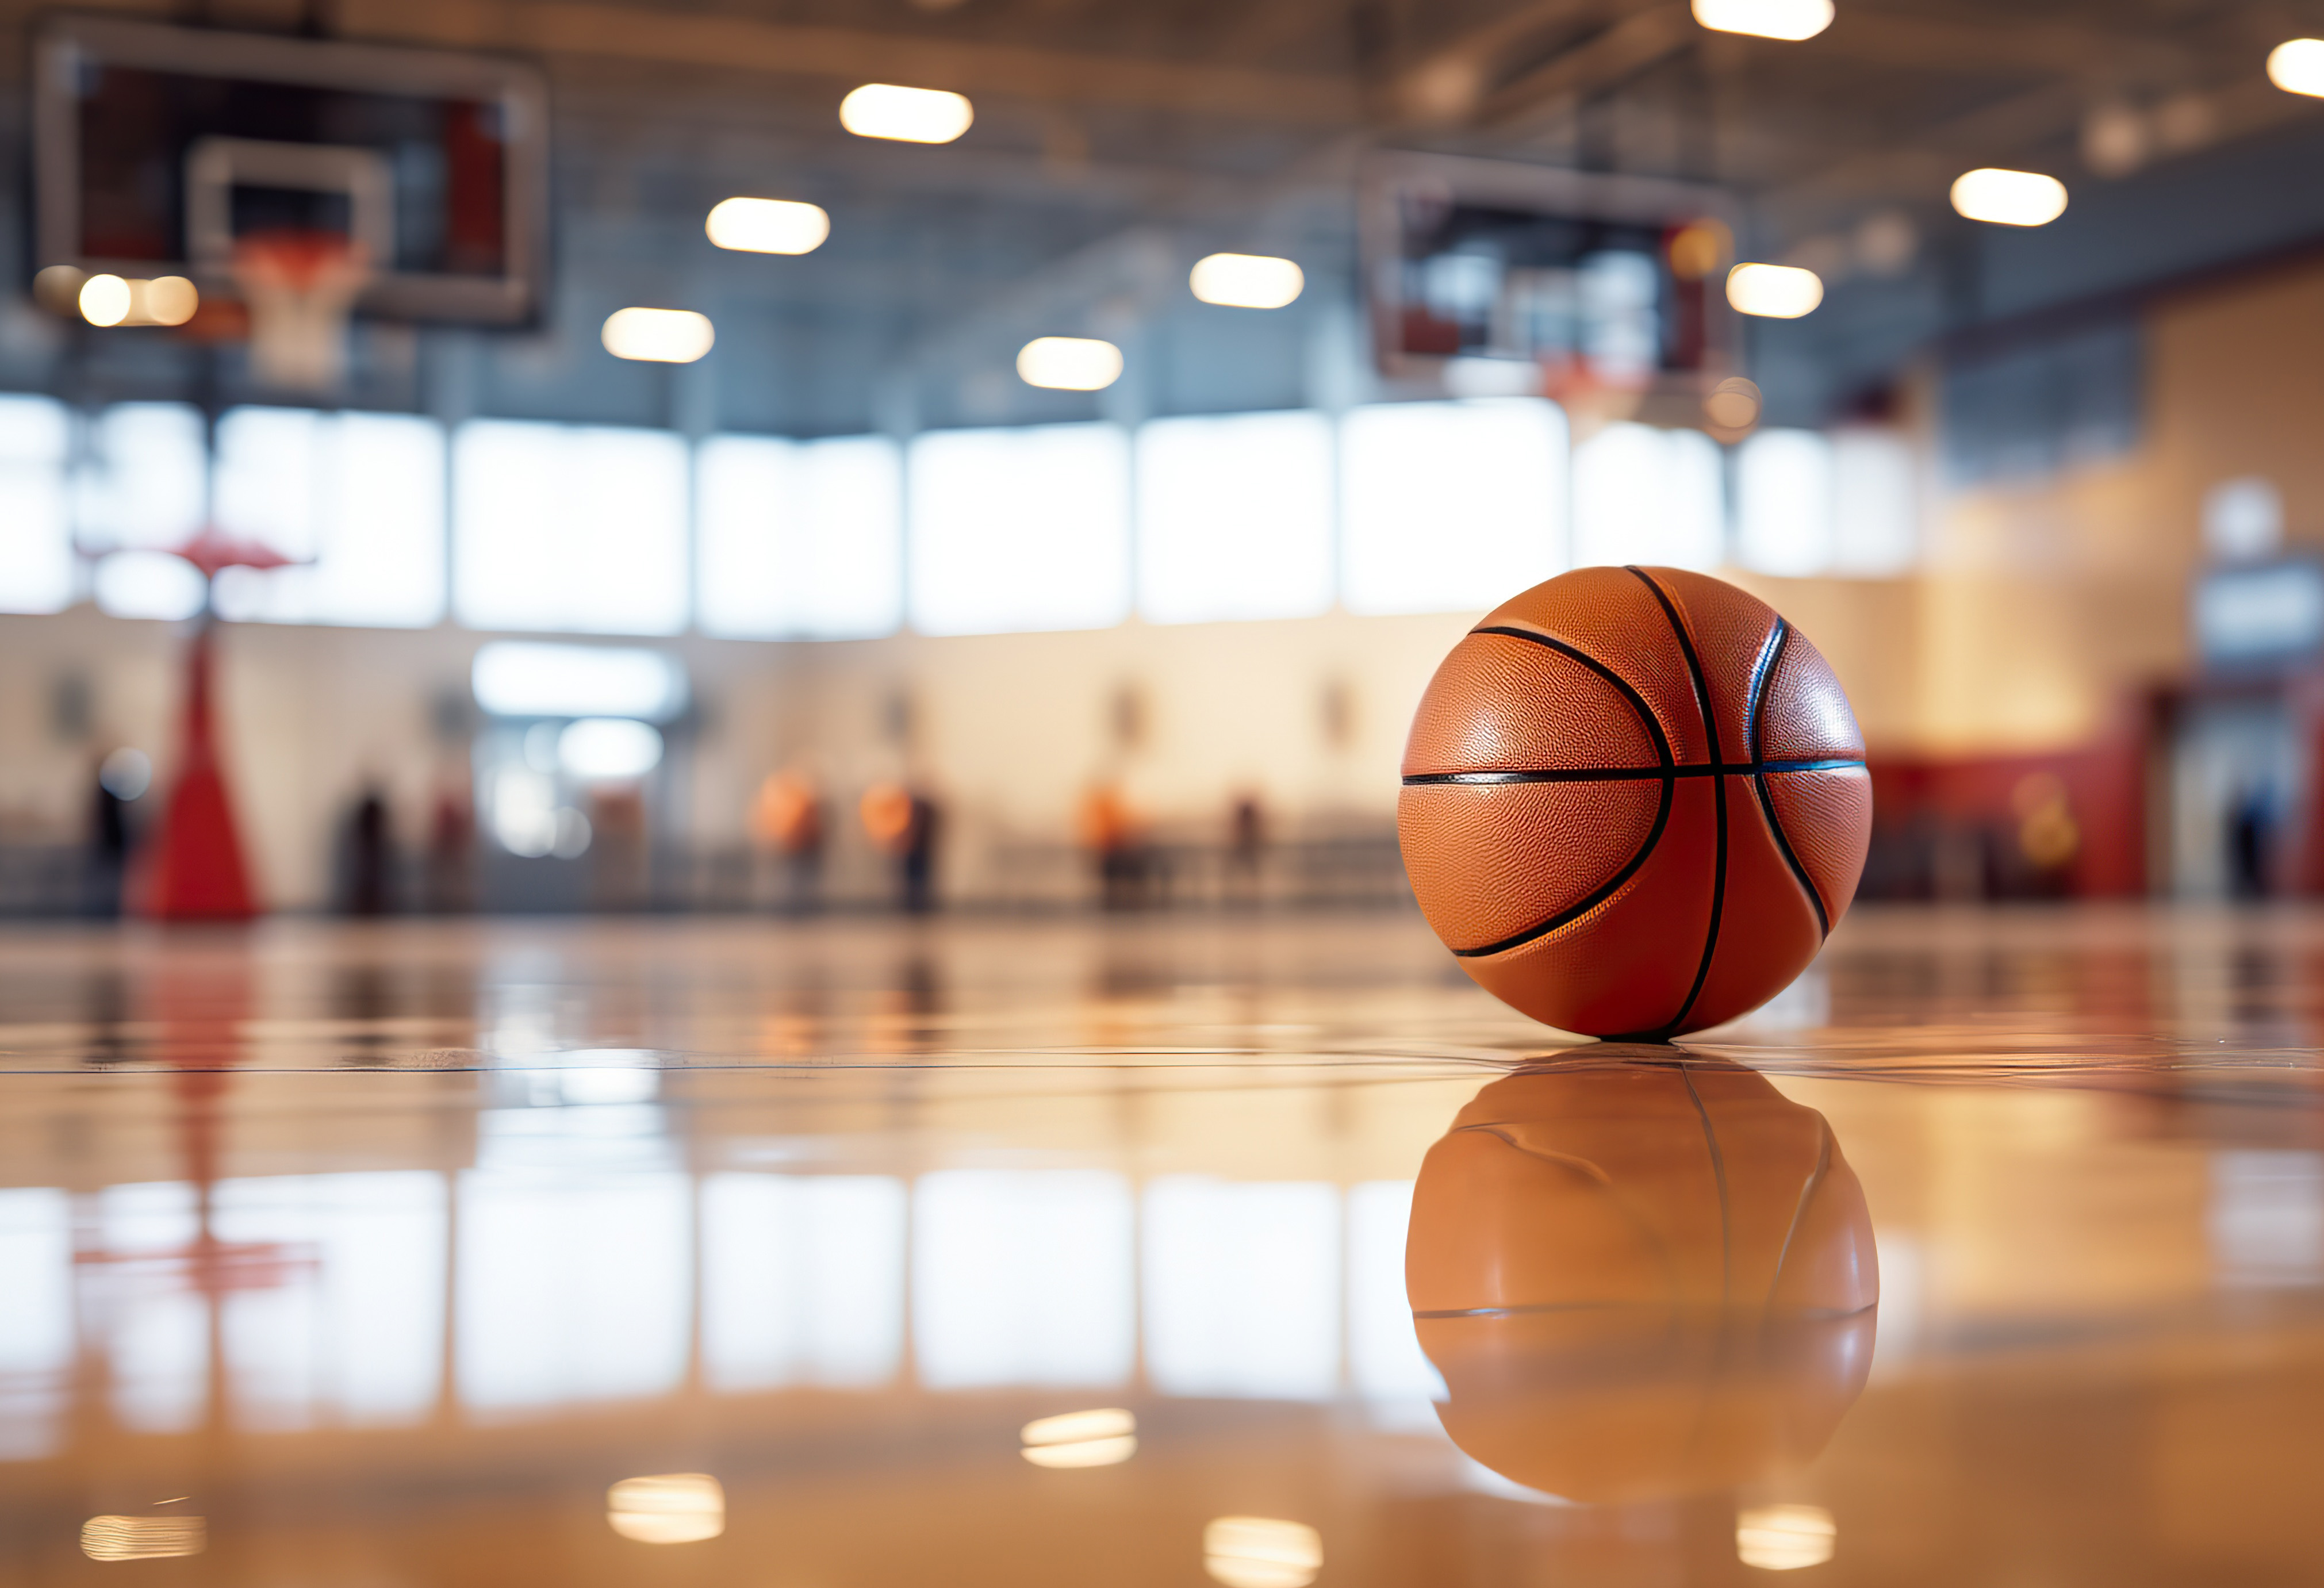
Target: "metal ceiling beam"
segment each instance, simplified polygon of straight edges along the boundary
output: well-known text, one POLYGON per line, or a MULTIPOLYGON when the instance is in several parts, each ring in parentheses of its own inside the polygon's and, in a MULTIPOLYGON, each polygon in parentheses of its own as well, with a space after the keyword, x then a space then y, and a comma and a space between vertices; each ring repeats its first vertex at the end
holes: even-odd
POLYGON ((1547 102, 1570 100, 1620 82, 1698 41, 1702 31, 1684 6, 1667 5, 1633 14, 1581 44, 1493 90, 1479 106, 1478 120, 1489 127, 1501 125, 1524 116, 1547 102))
POLYGON ((2058 75, 2080 79, 2123 74, 2180 76, 2190 63, 2188 50, 2112 26, 2102 29, 2019 17, 1997 23, 1967 23, 1852 5, 1840 8, 1830 29, 1802 44, 1772 46, 1799 49, 1809 55, 1920 71, 1939 71, 1991 78, 2003 75, 2058 75))
POLYGON ((579 0, 339 0, 337 21, 348 36, 404 42, 598 57, 847 82, 888 81, 1055 102, 1123 105, 1269 123, 1339 127, 1356 124, 1359 98, 1350 81, 1324 76, 1257 70, 1231 65, 1144 59, 771 22, 700 12, 654 11, 579 0))

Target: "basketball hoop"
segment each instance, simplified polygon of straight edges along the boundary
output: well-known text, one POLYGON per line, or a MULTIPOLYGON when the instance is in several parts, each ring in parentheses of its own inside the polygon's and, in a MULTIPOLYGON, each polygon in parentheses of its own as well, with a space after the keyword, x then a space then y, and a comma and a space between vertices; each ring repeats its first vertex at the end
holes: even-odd
POLYGON ((347 357, 346 328, 352 307, 372 275, 367 248, 346 234, 283 226, 249 233, 235 238, 229 268, 249 309, 252 374, 263 383, 317 393, 332 392, 344 382, 347 357))

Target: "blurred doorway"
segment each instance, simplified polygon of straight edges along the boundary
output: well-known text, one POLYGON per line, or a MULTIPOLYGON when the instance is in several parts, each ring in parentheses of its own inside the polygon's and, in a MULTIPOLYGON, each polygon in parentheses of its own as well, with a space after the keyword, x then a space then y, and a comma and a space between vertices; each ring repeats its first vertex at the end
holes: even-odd
POLYGON ((2283 891, 2282 870, 2303 791, 2301 749, 2293 714, 2281 690, 2260 686, 2249 691, 2190 698, 2181 707, 2172 746, 2170 848, 2173 893, 2183 900, 2259 899, 2283 891))

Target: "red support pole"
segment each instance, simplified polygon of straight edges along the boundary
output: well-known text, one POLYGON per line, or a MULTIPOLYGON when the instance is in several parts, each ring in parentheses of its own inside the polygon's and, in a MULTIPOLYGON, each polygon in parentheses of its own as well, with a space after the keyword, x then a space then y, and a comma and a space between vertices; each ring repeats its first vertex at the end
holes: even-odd
POLYGON ((147 865, 144 914, 162 920, 248 919, 257 913, 228 793, 216 751, 213 697, 213 622, 204 617, 187 654, 187 688, 180 767, 147 865))

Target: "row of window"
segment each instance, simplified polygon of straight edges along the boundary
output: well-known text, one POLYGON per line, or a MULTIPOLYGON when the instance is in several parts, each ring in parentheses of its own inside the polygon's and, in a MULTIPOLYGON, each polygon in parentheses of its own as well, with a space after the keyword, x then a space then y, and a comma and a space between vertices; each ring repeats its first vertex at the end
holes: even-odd
POLYGON ((936 635, 1102 627, 1137 614, 1158 623, 1295 617, 1342 606, 1362 614, 1480 609, 1572 565, 1634 561, 1708 568, 1728 561, 1769 574, 1889 574, 1911 564, 1915 542, 1915 473, 1902 439, 1885 431, 1763 430, 1729 451, 1701 433, 1618 422, 1570 447, 1563 411, 1542 400, 1477 400, 1364 406, 1336 420, 1301 411, 1151 421, 1133 430, 1105 423, 927 432, 904 446, 877 436, 807 441, 493 420, 445 429, 422 417, 247 407, 223 415, 211 454, 198 412, 185 404, 126 403, 102 411, 78 437, 60 403, 0 397, 0 611, 59 611, 86 593, 120 616, 180 617, 199 604, 197 576, 164 552, 206 523, 299 559, 280 571, 228 570, 216 594, 225 616, 272 622, 426 627, 447 615, 474 629, 769 638, 871 638, 909 625, 936 635), (84 576, 74 544, 105 552, 84 576))

